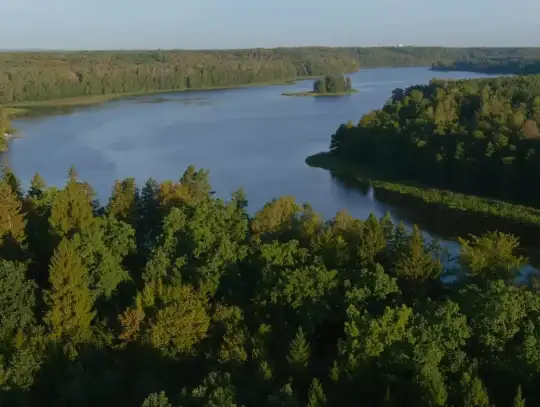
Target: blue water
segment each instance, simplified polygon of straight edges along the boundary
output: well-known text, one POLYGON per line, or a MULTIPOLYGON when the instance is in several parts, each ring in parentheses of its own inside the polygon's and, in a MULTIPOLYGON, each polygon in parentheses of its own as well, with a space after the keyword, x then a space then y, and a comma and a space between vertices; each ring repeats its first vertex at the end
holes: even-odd
MULTIPOLYGON (((272 86, 212 91, 200 91, 164 94, 113 101, 100 106, 75 110, 69 114, 17 120, 14 125, 24 137, 13 141, 7 159, 26 186, 36 170, 52 185, 60 186, 64 184, 69 166, 74 163, 81 178, 90 182, 102 200, 106 199, 115 179, 135 176, 141 186, 150 176, 159 181, 179 178, 189 164, 210 170, 212 185, 218 196, 228 198, 232 192, 242 186, 246 192, 251 210, 256 210, 274 197, 293 194, 299 202, 308 202, 325 217, 332 217, 338 210, 347 209, 354 217, 365 218, 372 212, 379 218, 389 211, 395 221, 401 221, 410 226, 410 219, 391 204, 379 201, 373 193, 365 194, 334 179, 327 171, 308 167, 304 161, 307 156, 328 149, 331 134, 342 124, 350 120, 357 122, 363 114, 382 106, 395 88, 427 83, 433 78, 473 78, 487 75, 455 72, 433 72, 426 68, 382 68, 362 70, 351 75, 353 85, 359 92, 348 96, 317 98, 281 96, 281 92, 311 91, 312 81, 302 81, 290 86, 272 86)), ((424 227, 427 236, 439 239, 454 253, 458 246, 451 236, 439 236, 435 227, 424 227)))

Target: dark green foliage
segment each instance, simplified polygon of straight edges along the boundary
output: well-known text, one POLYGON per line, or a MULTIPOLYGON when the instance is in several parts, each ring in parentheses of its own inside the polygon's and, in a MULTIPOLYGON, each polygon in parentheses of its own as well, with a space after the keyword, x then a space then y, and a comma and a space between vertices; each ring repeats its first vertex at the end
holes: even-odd
POLYGON ((536 52, 534 56, 512 57, 484 58, 461 59, 449 62, 443 62, 439 61, 432 65, 432 69, 442 71, 463 71, 484 73, 493 74, 514 74, 519 75, 540 74, 540 56, 536 52))
POLYGON ((331 148, 333 155, 344 162, 357 163, 386 174, 394 180, 414 180, 430 186, 505 200, 516 201, 535 206, 540 205, 540 191, 530 186, 535 184, 537 174, 540 169, 540 76, 525 76, 457 81, 433 81, 428 85, 395 90, 392 97, 382 109, 366 114, 356 126, 342 125, 332 137, 331 148))
POLYGON ((35 283, 27 278, 25 265, 21 263, 16 263, 0 260, 0 337, 1 345, 8 343, 13 339, 19 330, 24 331, 35 322, 34 308, 36 305, 36 292, 37 287, 35 283))
POLYGON ((205 172, 189 167, 178 182, 147 182, 140 194, 133 178, 116 183, 107 206, 95 209, 91 186, 78 180, 73 169, 63 189, 48 188, 39 176, 35 176, 29 191, 18 196, 8 182, 0 182, 2 236, 11 236, 0 241, 0 403, 7 406, 200 407, 323 407, 327 406, 444 407, 499 407, 539 405, 540 355, 540 297, 532 278, 525 284, 515 283, 523 261, 515 237, 496 232, 463 240, 460 261, 450 270, 443 267, 440 248, 424 240, 417 227, 410 234, 387 217, 358 220, 341 211, 330 221, 322 221, 308 205, 298 205, 291 196, 273 200, 252 217, 246 213, 246 196, 239 190, 229 202, 214 198, 205 172), (456 280, 450 284, 442 280, 451 270, 456 280), (19 244, 18 260, 13 260, 13 243, 19 244))
POLYGON ((210 51, 144 51, 40 53, 0 53, 0 104, 8 104, 95 95, 165 91, 234 86, 256 83, 283 82, 300 77, 340 74, 356 71, 360 64, 353 49, 314 48, 292 48, 210 51))
POLYGON ((144 401, 141 407, 172 407, 172 406, 169 401, 164 392, 160 392, 159 394, 155 393, 152 394, 147 397, 144 401))
POLYGON ((313 89, 313 93, 323 94, 327 93, 336 94, 348 92, 352 91, 352 86, 350 78, 341 76, 327 76, 323 79, 320 79, 314 82, 313 89))
POLYGON ((521 387, 518 387, 518 389, 515 398, 514 397, 513 407, 526 407, 526 404, 525 400, 522 395, 522 391, 521 387))
POLYGON ((337 48, 319 47, 256 49, 212 51, 121 51, 94 52, 0 53, 0 104, 8 104, 95 95, 191 89, 229 86, 289 80, 297 77, 331 75, 338 75, 354 71, 361 67, 392 66, 428 66, 439 62, 446 64, 458 59, 529 58, 540 58, 540 49, 522 48, 456 48, 422 47, 337 48))
POLYGON ((0 104, 0 152, 7 150, 8 144, 7 140, 5 136, 9 133, 13 133, 14 129, 11 126, 10 121, 8 116, 0 104))

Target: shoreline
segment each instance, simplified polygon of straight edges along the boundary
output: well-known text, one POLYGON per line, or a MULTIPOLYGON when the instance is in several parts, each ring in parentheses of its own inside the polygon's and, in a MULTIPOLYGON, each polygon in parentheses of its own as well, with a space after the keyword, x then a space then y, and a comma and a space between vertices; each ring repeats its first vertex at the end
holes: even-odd
POLYGON ((350 95, 356 93, 360 92, 359 91, 355 89, 351 89, 351 90, 345 92, 331 93, 316 93, 312 91, 308 92, 286 92, 282 93, 282 96, 295 97, 328 97, 345 96, 350 95))
POLYGON ((374 188, 378 188, 392 193, 417 199, 427 204, 440 206, 454 211, 473 212, 486 216, 505 219, 512 222, 531 225, 540 227, 540 209, 528 206, 472 195, 416 184, 403 180, 392 180, 386 175, 373 169, 361 168, 356 164, 344 161, 327 152, 323 152, 307 157, 305 161, 307 165, 353 178, 357 181, 370 183, 374 188))
POLYGON ((11 103, 3 105, 7 115, 12 117, 28 115, 34 111, 45 110, 59 108, 85 107, 101 105, 105 103, 119 100, 125 98, 189 92, 225 90, 269 86, 288 86, 296 84, 297 81, 307 80, 320 78, 320 76, 307 77, 303 76, 284 80, 265 82, 257 82, 242 84, 201 88, 172 89, 122 93, 99 95, 87 95, 67 98, 11 103))

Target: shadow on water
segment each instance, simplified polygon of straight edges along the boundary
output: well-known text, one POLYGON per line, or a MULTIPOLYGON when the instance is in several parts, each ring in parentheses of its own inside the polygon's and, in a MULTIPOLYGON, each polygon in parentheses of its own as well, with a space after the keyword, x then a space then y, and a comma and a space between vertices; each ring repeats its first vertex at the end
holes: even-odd
POLYGON ((458 237, 467 238, 471 235, 479 236, 491 231, 497 231, 514 235, 519 237, 521 253, 528 258, 531 266, 540 267, 540 250, 537 243, 540 232, 540 226, 512 221, 498 217, 481 214, 469 211, 463 211, 431 203, 426 203, 422 199, 379 188, 372 188, 369 183, 339 174, 332 173, 332 179, 343 187, 357 190, 365 196, 371 195, 374 201, 390 209, 391 216, 395 223, 401 221, 409 225, 417 225, 423 231, 433 236, 437 236, 442 246, 450 251, 450 256, 456 256, 460 246, 456 246, 458 237))
POLYGON ((88 111, 91 109, 96 109, 102 106, 101 104, 96 104, 94 105, 87 105, 65 106, 33 106, 21 113, 17 114, 17 119, 21 119, 38 118, 46 117, 58 115, 69 115, 74 113, 78 111, 88 111))
POLYGON ((206 105, 210 104, 210 99, 202 97, 177 98, 154 96, 126 96, 111 99, 96 103, 65 105, 38 105, 30 106, 25 110, 17 115, 17 119, 33 118, 37 118, 60 115, 69 115, 81 111, 88 111, 94 109, 101 109, 105 104, 109 106, 117 102, 128 101, 132 103, 145 104, 172 103, 206 105))
POLYGON ((206 98, 179 98, 157 97, 139 97, 131 100, 132 103, 147 104, 171 103, 190 104, 195 104, 199 105, 206 104, 210 104, 210 101, 206 98))

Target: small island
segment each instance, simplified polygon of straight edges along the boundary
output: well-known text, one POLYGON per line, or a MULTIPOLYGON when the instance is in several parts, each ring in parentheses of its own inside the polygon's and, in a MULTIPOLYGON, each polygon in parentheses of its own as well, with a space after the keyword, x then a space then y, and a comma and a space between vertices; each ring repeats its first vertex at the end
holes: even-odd
POLYGON ((288 92, 281 94, 285 96, 342 96, 358 92, 357 90, 352 88, 351 80, 349 77, 337 76, 327 76, 323 78, 316 80, 313 85, 313 91, 307 92, 288 92))

